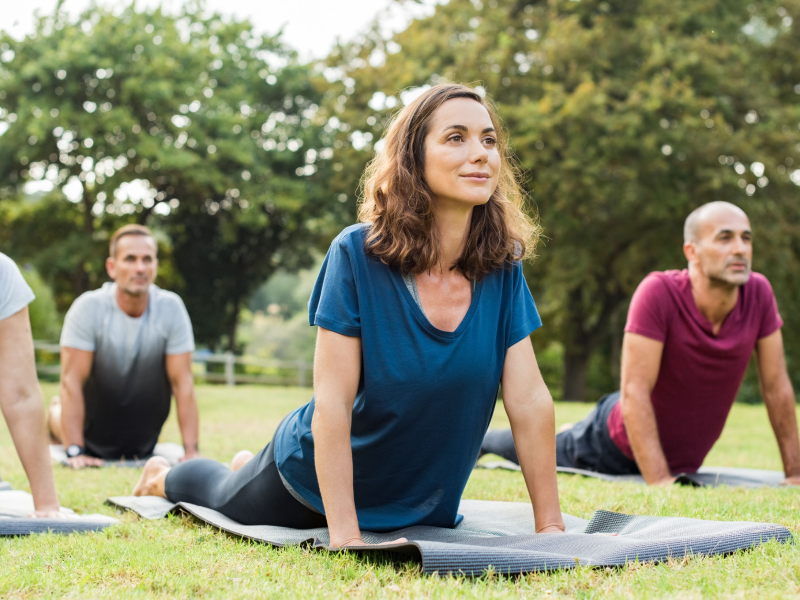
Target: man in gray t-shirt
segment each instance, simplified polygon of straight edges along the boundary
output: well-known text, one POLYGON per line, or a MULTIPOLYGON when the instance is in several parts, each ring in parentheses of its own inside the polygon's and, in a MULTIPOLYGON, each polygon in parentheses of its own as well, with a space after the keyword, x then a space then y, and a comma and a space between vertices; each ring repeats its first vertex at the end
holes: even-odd
POLYGON ((41 389, 37 378, 28 306, 34 299, 34 294, 23 278, 15 263, 5 255, 0 252, 0 405, 17 451, 30 484, 35 510, 32 517, 63 518, 56 492, 48 446, 48 439, 44 416, 45 412, 41 389))
POLYGON ((148 228, 130 224, 113 235, 106 267, 113 282, 79 296, 68 311, 61 336, 62 364, 60 395, 51 401, 50 432, 65 445, 70 465, 76 467, 99 465, 105 459, 144 457, 151 455, 170 409, 171 395, 175 395, 178 418, 187 460, 198 454, 198 416, 191 369, 191 355, 194 345, 191 323, 183 302, 177 295, 153 285, 157 270, 156 244, 148 228))

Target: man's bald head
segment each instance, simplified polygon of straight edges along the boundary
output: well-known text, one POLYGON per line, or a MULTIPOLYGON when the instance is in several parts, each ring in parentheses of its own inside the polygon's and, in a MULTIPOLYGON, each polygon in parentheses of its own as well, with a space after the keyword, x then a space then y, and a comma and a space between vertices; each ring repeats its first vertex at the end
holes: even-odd
POLYGON ((731 203, 722 201, 716 201, 704 204, 696 209, 686 218, 684 228, 684 243, 694 243, 700 240, 702 226, 722 214, 729 214, 734 213, 747 218, 746 214, 742 209, 731 203))
POLYGON ((684 230, 684 253, 689 263, 689 268, 694 277, 706 278, 712 285, 737 286, 745 284, 749 279, 752 257, 752 234, 748 217, 740 208, 730 203, 717 201, 705 204, 694 211, 687 217, 684 230))

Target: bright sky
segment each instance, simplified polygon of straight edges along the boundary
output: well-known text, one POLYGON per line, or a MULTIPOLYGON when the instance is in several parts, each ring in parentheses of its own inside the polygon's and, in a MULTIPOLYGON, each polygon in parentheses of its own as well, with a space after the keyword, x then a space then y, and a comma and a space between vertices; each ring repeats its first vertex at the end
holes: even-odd
MULTIPOLYGON (((413 15, 419 15, 430 10, 410 2, 402 6, 392 0, 206 0, 207 10, 242 18, 249 17, 258 31, 273 34, 284 25, 284 41, 298 50, 303 58, 324 57, 337 39, 349 40, 369 26, 378 15, 384 28, 395 31, 402 29, 413 15)), ((58 0, 28 0, 24 2, 4 0, 0 12, 0 28, 9 31, 16 37, 21 37, 32 31, 34 11, 38 10, 45 14, 53 11, 58 0)), ((73 15, 90 5, 90 0, 64 0, 64 7, 73 15)), ((98 4, 106 6, 126 6, 131 0, 98 0, 98 4)), ((181 6, 180 0, 164 0, 160 3, 166 8, 181 6)), ((158 4, 157 0, 140 0, 136 3, 141 6, 158 4)), ((434 2, 430 0, 426 4, 430 7, 434 2)))

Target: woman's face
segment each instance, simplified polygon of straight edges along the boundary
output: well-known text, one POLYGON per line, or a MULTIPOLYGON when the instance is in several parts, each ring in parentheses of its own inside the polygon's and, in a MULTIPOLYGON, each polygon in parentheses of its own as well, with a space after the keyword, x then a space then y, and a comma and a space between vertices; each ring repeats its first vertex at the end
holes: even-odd
POLYGON ((480 103, 468 98, 454 98, 441 105, 432 115, 428 134, 425 140, 425 157, 424 174, 428 185, 434 193, 437 203, 458 203, 473 206, 486 203, 496 189, 501 161, 497 146, 497 135, 488 112, 480 103))

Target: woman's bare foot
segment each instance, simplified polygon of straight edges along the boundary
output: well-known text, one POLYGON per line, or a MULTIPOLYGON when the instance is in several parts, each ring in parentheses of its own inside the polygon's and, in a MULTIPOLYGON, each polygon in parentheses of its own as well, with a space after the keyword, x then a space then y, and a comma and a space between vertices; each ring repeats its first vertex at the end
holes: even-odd
POLYGON ((170 469, 170 465, 166 459, 158 456, 154 456, 145 463, 142 474, 133 491, 133 496, 158 496, 166 499, 164 487, 166 476, 170 469))
POLYGON ((562 433, 574 427, 574 423, 566 423, 559 427, 557 433, 562 433))
POLYGON ((237 471, 241 468, 254 457, 254 454, 248 450, 242 450, 235 455, 232 460, 231 465, 231 471, 237 471))

